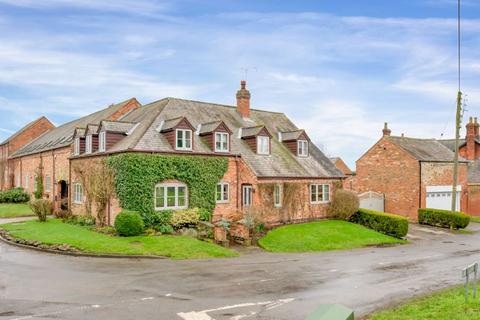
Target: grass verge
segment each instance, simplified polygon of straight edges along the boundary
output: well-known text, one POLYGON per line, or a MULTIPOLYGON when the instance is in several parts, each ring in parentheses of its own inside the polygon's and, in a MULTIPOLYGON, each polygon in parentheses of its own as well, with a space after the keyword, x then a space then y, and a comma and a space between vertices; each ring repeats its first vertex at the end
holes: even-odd
POLYGON ((235 251, 189 237, 164 235, 160 236, 119 237, 102 234, 81 226, 73 225, 61 222, 59 219, 50 219, 46 222, 30 221, 17 223, 3 224, 0 227, 8 231, 13 236, 17 238, 40 241, 46 244, 67 244, 84 252, 99 254, 147 255, 165 256, 174 259, 209 258, 216 257, 230 257, 238 255, 235 251))
POLYGON ((470 297, 469 301, 465 304, 464 295, 464 287, 456 287, 454 288, 438 292, 431 295, 416 299, 394 308, 377 313, 368 318, 370 320, 409 320, 413 319, 418 320, 463 320, 480 319, 480 298, 474 300, 470 297))
POLYGON ((34 214, 31 210, 28 204, 20 203, 2 203, 4 204, 0 204, 0 218, 11 218, 29 216, 34 216, 34 214))
POLYGON ((471 216, 470 219, 471 223, 472 222, 480 223, 480 216, 471 216))
POLYGON ((269 232, 266 236, 259 240, 259 244, 268 251, 275 252, 309 252, 356 248, 365 246, 391 244, 402 244, 407 243, 407 241, 394 238, 366 228, 360 225, 338 220, 326 220, 315 222, 291 225, 280 227, 269 232))

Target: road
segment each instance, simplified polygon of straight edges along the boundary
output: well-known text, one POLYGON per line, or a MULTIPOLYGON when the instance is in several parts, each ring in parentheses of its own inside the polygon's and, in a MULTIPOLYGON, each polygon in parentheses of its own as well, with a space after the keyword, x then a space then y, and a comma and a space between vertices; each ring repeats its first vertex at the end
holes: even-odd
POLYGON ((474 234, 458 234, 412 225, 410 235, 412 243, 407 245, 381 248, 374 247, 346 251, 300 254, 273 254, 247 248, 240 258, 185 261, 87 258, 48 254, 0 244, 0 319, 176 319, 180 320, 303 319, 320 303, 340 303, 352 308, 361 316, 411 297, 461 282, 461 268, 480 259, 480 225, 473 223, 474 234))

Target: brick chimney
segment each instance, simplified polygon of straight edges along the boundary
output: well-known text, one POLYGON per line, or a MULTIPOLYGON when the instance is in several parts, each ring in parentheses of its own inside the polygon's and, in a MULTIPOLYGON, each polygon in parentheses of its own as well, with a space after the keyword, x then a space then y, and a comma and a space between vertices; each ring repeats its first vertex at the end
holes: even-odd
POLYGON ((383 136, 389 136, 391 135, 391 131, 388 127, 388 123, 386 121, 384 124, 384 127, 382 131, 383 132, 383 136))
POLYGON ((476 118, 474 123, 472 116, 471 118, 470 116, 468 124, 466 126, 466 149, 465 156, 467 160, 472 160, 476 159, 476 152, 475 139, 477 138, 478 130, 478 122, 476 118))
POLYGON ((479 138, 480 132, 480 123, 479 125, 478 120, 476 116, 474 119, 475 135, 476 138, 479 138))
POLYGON ((238 90, 236 94, 237 104, 237 110, 243 118, 249 118, 250 116, 250 97, 251 97, 250 93, 246 88, 246 82, 247 81, 243 80, 240 83, 241 87, 240 90, 238 90))

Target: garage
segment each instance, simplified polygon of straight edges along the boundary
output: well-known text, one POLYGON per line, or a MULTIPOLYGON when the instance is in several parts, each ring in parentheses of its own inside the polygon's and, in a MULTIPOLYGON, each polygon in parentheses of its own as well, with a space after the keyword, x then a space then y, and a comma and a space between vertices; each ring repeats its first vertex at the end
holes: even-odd
MULTIPOLYGON (((442 209, 447 210, 451 210, 452 192, 452 185, 446 185, 444 186, 427 186, 426 191, 426 207, 429 208, 442 209)), ((460 209, 461 185, 457 186, 456 209, 458 212, 460 209)))

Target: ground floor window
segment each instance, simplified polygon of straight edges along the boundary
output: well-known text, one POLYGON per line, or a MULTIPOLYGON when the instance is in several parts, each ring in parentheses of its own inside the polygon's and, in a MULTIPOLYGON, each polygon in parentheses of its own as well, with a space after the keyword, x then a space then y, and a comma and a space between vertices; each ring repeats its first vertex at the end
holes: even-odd
POLYGON ((51 177, 48 175, 46 175, 45 178, 45 190, 46 192, 50 192, 51 190, 51 177))
POLYGON ((29 188, 30 176, 27 174, 25 176, 25 183, 24 187, 27 191, 29 188))
POLYGON ((73 186, 73 199, 74 203, 79 204, 83 203, 83 188, 82 184, 78 183, 75 183, 73 186))
POLYGON ((229 184, 227 183, 218 183, 216 189, 216 202, 219 203, 225 203, 229 201, 229 184))
POLYGON ((251 185, 243 185, 242 188, 242 202, 243 206, 251 206, 252 204, 253 189, 251 185))
POLYGON ((176 209, 184 209, 188 207, 188 202, 187 187, 185 184, 177 183, 160 183, 155 186, 155 193, 154 198, 155 210, 176 209))
POLYGON ((277 207, 281 207, 282 205, 282 188, 280 184, 276 184, 274 187, 274 194, 273 192, 274 198, 274 206, 277 207))
POLYGON ((311 203, 325 203, 330 201, 330 186, 327 184, 314 184, 310 185, 310 197, 311 203))

